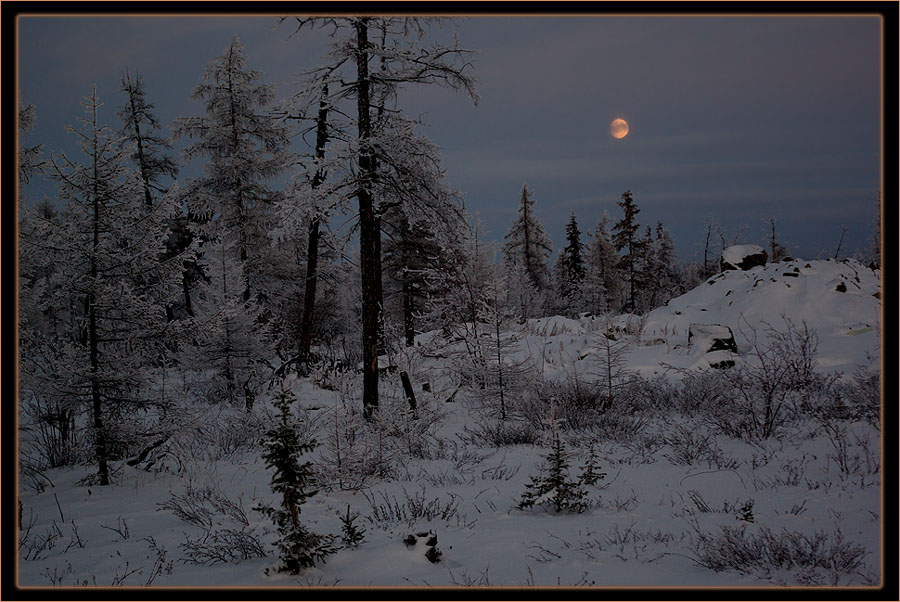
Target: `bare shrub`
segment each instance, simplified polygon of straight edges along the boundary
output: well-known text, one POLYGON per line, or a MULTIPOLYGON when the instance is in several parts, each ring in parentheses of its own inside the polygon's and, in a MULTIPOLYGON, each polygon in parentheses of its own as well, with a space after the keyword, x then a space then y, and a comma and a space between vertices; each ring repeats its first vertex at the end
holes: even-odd
POLYGON ((819 532, 811 536, 798 532, 783 531, 777 534, 765 527, 760 527, 757 534, 748 533, 747 524, 740 527, 722 526, 718 533, 710 534, 699 532, 693 542, 694 561, 699 565, 717 572, 736 571, 768 579, 780 578, 775 572, 781 570, 793 571, 798 582, 809 584, 810 576, 818 572, 817 584, 835 586, 849 583, 863 565, 863 559, 868 553, 863 546, 845 541, 839 529, 832 536, 819 532))
POLYGON ((543 433, 529 422, 518 420, 488 420, 471 427, 467 426, 462 433, 458 435, 462 441, 480 447, 505 447, 517 445, 535 445, 541 442, 543 433))
POLYGON ((185 562, 207 566, 219 563, 239 562, 255 558, 266 558, 265 548, 257 536, 246 526, 234 528, 222 528, 205 531, 201 536, 193 538, 186 536, 186 541, 180 546, 184 552, 185 562))
POLYGON ((207 456, 211 461, 236 458, 243 454, 257 449, 269 420, 260 413, 252 412, 247 412, 242 409, 229 407, 223 404, 212 407, 207 419, 195 424, 194 433, 197 443, 203 445, 207 452, 207 456))
POLYGON ((787 459, 781 463, 780 469, 770 478, 762 477, 753 477, 753 483, 756 490, 780 487, 784 486, 795 487, 799 486, 805 482, 806 469, 809 462, 809 457, 805 454, 796 460, 787 459))
POLYGON ((267 427, 272 421, 271 415, 261 403, 250 412, 223 404, 193 404, 169 410, 167 422, 171 427, 165 434, 165 441, 153 449, 141 464, 143 468, 158 472, 181 473, 189 466, 199 460, 214 462, 220 460, 234 460, 257 450, 267 427))
POLYGON ((807 390, 818 378, 816 355, 818 347, 818 338, 817 333, 809 328, 804 320, 799 326, 787 317, 782 316, 786 328, 780 330, 773 327, 769 324, 765 323, 767 334, 769 338, 768 349, 784 366, 786 373, 784 386, 796 390, 807 390))
POLYGON ((856 475, 865 476, 874 475, 880 473, 880 463, 877 450, 873 451, 868 435, 860 435, 854 432, 851 440, 849 428, 838 422, 826 422, 824 426, 825 433, 832 446, 832 451, 826 456, 837 468, 842 476, 847 477, 856 475))
POLYGON ((685 371, 681 386, 675 397, 677 408, 690 415, 699 415, 723 434, 752 443, 783 435, 786 427, 794 425, 803 414, 832 417, 841 410, 836 402, 835 384, 838 375, 818 373, 816 359, 818 337, 804 322, 799 326, 784 317, 784 329, 778 330, 766 323, 763 334, 745 320, 740 331, 750 346, 746 361, 731 369, 703 373, 685 371))
POLYGON ((707 410, 721 407, 727 403, 728 395, 727 382, 720 371, 686 371, 680 385, 673 398, 675 408, 682 413, 691 416, 706 412, 707 410))
POLYGON ((538 383, 534 395, 530 398, 531 404, 523 404, 523 411, 533 424, 538 421, 544 422, 549 418, 548 413, 552 410, 553 416, 565 429, 580 429, 592 425, 599 415, 610 410, 614 402, 597 385, 570 378, 562 382, 549 381, 545 380, 538 383))
POLYGON ((261 558, 266 556, 265 548, 259 538, 244 509, 242 495, 235 500, 230 499, 216 486, 209 484, 196 488, 193 483, 188 482, 183 495, 172 494, 169 500, 159 504, 160 509, 168 510, 184 521, 203 529, 202 534, 195 537, 185 534, 185 542, 179 545, 185 554, 184 561, 189 563, 206 565, 247 560, 253 558, 261 558))
POLYGON ((711 447, 716 444, 710 435, 697 432, 692 428, 676 424, 665 438, 666 442, 671 448, 672 452, 663 456, 676 465, 691 465, 695 464, 708 455, 711 447))
POLYGON ((343 395, 341 400, 322 418, 324 432, 320 446, 322 451, 315 463, 318 482, 324 487, 345 490, 359 490, 371 486, 374 482, 394 476, 396 471, 394 466, 396 453, 385 430, 366 421, 358 404, 343 395))
POLYGON ((881 373, 877 370, 870 370, 860 367, 853 374, 849 381, 843 382, 836 385, 837 393, 842 400, 848 405, 850 416, 858 420, 863 420, 876 428, 880 428, 881 404, 881 373))
POLYGON ((677 407, 678 387, 663 375, 652 379, 645 379, 641 377, 636 377, 632 382, 632 389, 640 388, 642 405, 647 409, 658 410, 672 409, 677 407))
POLYGON ((59 402, 41 401, 38 397, 23 391, 21 423, 21 451, 32 459, 32 464, 41 468, 57 467, 75 464, 90 459, 88 451, 83 445, 79 445, 78 428, 76 421, 77 415, 74 407, 69 407, 59 402))
POLYGON ((704 463, 710 468, 723 469, 734 469, 740 466, 740 462, 729 455, 725 454, 716 443, 714 436, 702 433, 688 426, 676 425, 665 438, 666 442, 671 448, 671 454, 663 454, 669 461, 676 465, 692 465, 704 463))
POLYGON ((461 519, 458 511, 459 499, 453 496, 449 501, 445 501, 438 497, 428 499, 424 486, 421 491, 410 493, 403 487, 403 500, 398 500, 397 496, 389 495, 384 491, 374 493, 362 492, 371 508, 371 514, 365 518, 372 524, 383 527, 387 527, 401 523, 411 527, 419 520, 430 522, 437 520, 445 522, 461 519))
POLYGON ((545 380, 537 382, 529 393, 521 397, 515 406, 516 414, 536 432, 546 433, 554 425, 565 431, 589 433, 594 440, 633 441, 647 425, 643 391, 644 381, 637 379, 617 385, 614 397, 608 397, 603 387, 570 378, 561 382, 545 380))
POLYGON ((813 334, 809 330, 797 331, 793 324, 786 319, 788 332, 780 332, 767 325, 767 337, 769 344, 765 345, 756 328, 745 322, 748 333, 742 327, 741 332, 750 344, 749 360, 721 373, 728 388, 727 393, 729 403, 710 407, 706 415, 712 424, 718 427, 724 434, 750 442, 764 440, 778 435, 784 427, 797 417, 804 386, 811 378, 809 371, 814 364, 815 345, 811 343, 813 334))
POLYGON ((397 394, 401 389, 398 376, 391 392, 381 396, 381 410, 376 417, 373 427, 381 431, 390 439, 392 446, 409 457, 427 459, 432 459, 439 453, 440 441, 437 432, 448 415, 447 409, 427 399, 421 399, 414 413, 410 410, 407 399, 397 394))

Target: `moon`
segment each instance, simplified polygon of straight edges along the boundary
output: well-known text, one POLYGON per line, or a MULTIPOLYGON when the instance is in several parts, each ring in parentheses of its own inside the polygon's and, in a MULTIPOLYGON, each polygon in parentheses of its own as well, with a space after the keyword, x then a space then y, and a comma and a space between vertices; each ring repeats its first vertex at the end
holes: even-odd
POLYGON ((624 138, 628 134, 629 130, 629 125, 625 120, 620 118, 616 118, 611 122, 610 127, 610 132, 613 137, 619 139, 624 138))

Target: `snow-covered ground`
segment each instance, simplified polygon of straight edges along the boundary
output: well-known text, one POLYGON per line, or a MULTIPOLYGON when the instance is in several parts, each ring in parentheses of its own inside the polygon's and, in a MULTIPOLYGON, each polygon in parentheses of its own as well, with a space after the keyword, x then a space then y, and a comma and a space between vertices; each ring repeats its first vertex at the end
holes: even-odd
MULTIPOLYGON (((377 434, 362 434, 360 376, 350 373, 320 372, 307 379, 290 378, 306 437, 316 437, 320 447, 307 456, 320 475, 320 491, 302 506, 301 518, 312 531, 339 535, 349 506, 366 538, 358 547, 342 549, 297 577, 273 571, 278 562, 273 524, 253 507, 260 503, 275 503, 257 434, 276 418, 263 399, 252 417, 228 408, 194 407, 196 438, 184 431, 135 467, 117 461, 111 486, 90 485, 91 466, 49 470, 20 482, 21 533, 18 575, 20 586, 392 586, 714 586, 831 585, 873 587, 881 582, 881 437, 877 422, 846 416, 830 419, 804 414, 774 436, 749 442, 723 433, 701 412, 658 400, 630 408, 613 422, 580 429, 557 426, 570 456, 570 475, 574 480, 591 457, 605 477, 584 487, 589 508, 580 513, 558 513, 541 504, 522 511, 518 503, 550 451, 550 415, 536 442, 495 447, 483 433, 496 420, 486 417, 486 396, 473 387, 461 386, 455 365, 465 345, 428 332, 411 350, 401 350, 392 362, 409 373, 418 397, 420 420, 403 419, 405 403, 398 373, 384 374, 381 413, 393 417, 377 434), (426 558, 426 538, 437 535, 438 562, 426 558)), ((794 261, 723 273, 645 316, 546 318, 524 324, 506 355, 510 368, 527 362, 519 382, 591 383, 601 378, 607 331, 625 344, 624 368, 675 388, 724 356, 752 366, 754 331, 764 347, 770 330, 805 325, 817 335, 817 371, 840 374, 847 383, 857 369, 877 369, 880 363, 879 275, 854 261, 794 261), (707 350, 687 342, 691 323, 727 326, 733 332, 738 352, 707 350)), ((511 407, 527 395, 509 382, 511 407)))

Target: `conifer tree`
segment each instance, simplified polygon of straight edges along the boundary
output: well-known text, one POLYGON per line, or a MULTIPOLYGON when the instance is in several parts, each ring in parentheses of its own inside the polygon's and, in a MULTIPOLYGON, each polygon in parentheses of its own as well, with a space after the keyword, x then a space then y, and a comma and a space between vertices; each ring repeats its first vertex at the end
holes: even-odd
POLYGON ((480 373, 476 373, 476 378, 485 385, 481 395, 490 402, 496 402, 496 407, 491 408, 500 420, 504 421, 509 417, 512 401, 523 392, 525 377, 532 369, 529 361, 512 358, 510 352, 522 335, 514 329, 519 316, 503 302, 501 292, 505 284, 503 276, 488 285, 488 293, 480 305, 478 320, 487 324, 487 340, 481 349, 483 353, 480 373))
POLYGON ((598 358, 598 368, 599 372, 595 374, 601 394, 601 410, 606 411, 613 405, 619 392, 626 383, 630 374, 626 366, 626 360, 630 345, 629 340, 621 336, 612 323, 611 314, 607 313, 602 316, 602 330, 597 345, 593 350, 598 358))
POLYGON ((518 306, 523 318, 537 317, 543 309, 544 296, 547 288, 548 262, 551 252, 551 242, 533 208, 535 202, 527 185, 523 185, 521 197, 517 215, 505 237, 504 254, 507 268, 512 276, 510 291, 511 301, 518 306))
POLYGON ((348 504, 346 515, 341 516, 342 530, 341 538, 347 547, 354 548, 358 547, 365 539, 365 530, 357 525, 354 520, 359 517, 358 513, 351 514, 350 506, 348 504))
POLYGON ((192 139, 184 152, 186 162, 201 157, 207 159, 203 175, 185 185, 183 196, 195 221, 194 226, 202 236, 223 235, 236 241, 234 248, 240 263, 244 265, 247 282, 243 297, 246 302, 255 293, 265 292, 266 283, 258 276, 267 259, 269 243, 268 233, 273 227, 278 193, 268 185, 271 180, 284 172, 290 159, 288 128, 266 112, 274 98, 274 87, 257 82, 263 76, 260 72, 247 69, 244 47, 236 36, 221 56, 211 61, 193 93, 194 98, 205 104, 206 116, 181 118, 176 121, 175 135, 192 139))
POLYGON ((628 283, 628 292, 623 308, 627 311, 634 311, 636 307, 636 285, 639 279, 640 258, 643 252, 643 244, 638 232, 640 228, 635 216, 640 212, 634 201, 630 190, 626 190, 617 203, 623 210, 623 218, 615 224, 613 231, 613 241, 616 251, 625 253, 619 257, 619 268, 623 271, 628 283))
POLYGON ((651 280, 654 284, 655 296, 653 300, 651 309, 663 305, 676 296, 683 293, 682 278, 678 266, 675 250, 674 242, 669 232, 661 221, 657 223, 653 245, 653 265, 651 271, 651 280))
MULTIPOLYGON (((386 107, 387 100, 396 103, 400 89, 410 84, 438 84, 466 90, 475 101, 474 82, 467 72, 467 52, 456 45, 425 45, 426 28, 423 19, 362 17, 297 19, 298 31, 306 27, 329 26, 334 41, 327 65, 313 71, 319 74, 334 74, 333 79, 337 83, 329 98, 354 102, 355 106, 342 111, 354 128, 345 128, 350 150, 344 157, 343 173, 350 174, 348 192, 357 199, 362 297, 363 402, 365 418, 373 420, 378 409, 378 354, 383 331, 382 324, 383 309, 380 220, 388 207, 383 205, 383 186, 390 179, 394 194, 404 194, 405 190, 421 188, 410 175, 405 166, 435 162, 434 146, 422 145, 423 137, 409 137, 410 127, 383 127, 383 117, 400 117, 397 107, 386 107), (398 133, 403 143, 398 146, 398 133)), ((416 193, 415 200, 428 198, 416 193)))
MULTIPOLYGON (((333 121, 328 119, 331 108, 329 89, 335 82, 331 81, 331 73, 327 73, 322 79, 311 82, 289 101, 288 106, 293 108, 298 114, 294 117, 302 122, 308 120, 316 134, 310 165, 294 176, 289 194, 284 195, 278 220, 282 223, 280 230, 287 232, 287 238, 297 238, 296 231, 306 227, 305 277, 302 285, 303 296, 297 350, 297 367, 302 372, 308 370, 312 358, 311 351, 314 317, 320 274, 319 263, 322 240, 322 227, 332 212, 344 206, 345 195, 328 190, 323 186, 327 177, 326 147, 332 135, 333 121)), ((341 139, 344 133, 339 131, 335 135, 341 139)))
POLYGON ((492 242, 484 240, 483 225, 476 217, 473 221, 470 234, 461 242, 458 258, 453 262, 454 273, 448 282, 449 286, 431 303, 430 318, 436 326, 440 326, 446 339, 463 341, 466 355, 460 359, 464 366, 461 371, 474 376, 482 390, 486 387, 485 367, 487 348, 485 329, 487 320, 484 310, 485 306, 491 306, 492 300, 498 292, 493 285, 498 280, 497 267, 491 259, 496 254, 492 242))
POLYGON ((265 360, 273 354, 269 330, 261 321, 261 308, 251 300, 244 300, 243 292, 246 288, 246 276, 235 249, 236 241, 223 236, 215 236, 205 244, 205 257, 202 266, 206 275, 197 288, 195 313, 185 334, 191 336, 180 345, 180 356, 185 369, 195 369, 192 387, 201 398, 211 402, 226 402, 235 406, 241 399, 246 410, 251 410, 258 392, 271 368, 265 360))
POLYGON ((145 204, 149 207, 153 205, 153 193, 164 194, 167 190, 159 180, 163 177, 175 178, 179 170, 174 160, 164 153, 172 147, 167 140, 155 132, 161 127, 153 111, 154 105, 146 100, 143 80, 138 74, 133 78, 127 70, 123 76, 121 89, 126 95, 126 101, 118 113, 122 126, 120 133, 123 145, 131 146, 131 159, 136 166, 140 175, 145 204))
POLYGON ((271 481, 272 490, 281 497, 278 507, 260 505, 256 509, 269 517, 275 523, 280 537, 276 543, 282 564, 277 570, 298 575, 303 568, 311 567, 336 551, 333 545, 334 536, 314 533, 300 521, 301 506, 318 491, 310 489, 313 465, 309 462, 300 463, 299 457, 303 454, 312 452, 316 446, 316 441, 303 442, 298 438, 295 421, 291 416, 291 404, 295 400, 292 392, 286 389, 282 380, 276 403, 279 414, 279 423, 265 434, 263 458, 267 466, 274 471, 271 481))
POLYGON ((653 280, 653 270, 655 266, 655 248, 653 242, 652 230, 649 224, 644 227, 643 235, 637 238, 635 247, 637 250, 634 263, 635 281, 637 286, 633 311, 643 314, 654 308, 654 304, 659 295, 659 284, 653 280))
POLYGON ((583 256, 584 246, 580 239, 580 232, 573 212, 566 226, 566 245, 561 251, 554 269, 554 281, 556 290, 560 297, 559 308, 566 316, 576 316, 583 308, 582 286, 586 273, 585 262, 583 256))
MULTIPOLYGON (((22 196, 22 189, 23 185, 28 184, 33 176, 37 173, 41 172, 43 168, 43 162, 40 157, 42 153, 42 145, 38 145, 30 146, 20 145, 18 152, 18 179, 20 188, 19 193, 20 199, 22 196)), ((21 134, 32 132, 36 125, 36 107, 32 104, 18 108, 18 128, 21 134)))
POLYGON ((37 227, 22 239, 22 260, 27 265, 37 256, 52 258, 56 268, 35 299, 41 306, 61 308, 67 315, 57 332, 25 334, 32 339, 22 359, 23 389, 31 396, 89 410, 99 485, 110 483, 109 462, 136 442, 119 436, 118 429, 124 421, 138 421, 147 409, 166 400, 153 397, 154 367, 163 354, 167 324, 163 306, 177 294, 181 256, 162 261, 168 222, 178 212, 177 202, 169 195, 150 209, 144 204, 139 177, 128 169, 124 153, 99 120, 100 101, 95 89, 83 104, 87 114, 81 129, 69 128, 80 140, 84 163, 76 163, 63 154, 51 160, 52 178, 57 181, 64 208, 58 218, 37 220, 37 227))
MULTIPOLYGON (((168 193, 168 187, 164 185, 162 178, 177 178, 178 167, 174 159, 165 152, 171 149, 169 141, 157 132, 162 128, 154 112, 154 105, 147 100, 143 80, 138 74, 133 77, 127 70, 122 77, 121 89, 126 95, 126 101, 117 113, 121 122, 120 139, 122 145, 130 150, 132 163, 138 170, 143 190, 144 202, 148 208, 154 205, 154 196, 168 193)), ((167 241, 167 257, 179 255, 192 244, 193 238, 188 226, 187 216, 180 214, 171 219, 169 237, 167 241)), ((182 287, 185 311, 189 315, 193 314, 190 290, 199 277, 199 271, 194 257, 185 261, 182 276, 182 287)))
POLYGON ((586 493, 581 487, 581 482, 570 480, 569 473, 568 454, 563 445, 557 432, 555 432, 551 451, 544 458, 544 465, 538 477, 533 477, 527 485, 519 505, 520 509, 528 508, 536 505, 551 505, 557 513, 565 511, 577 513, 584 512, 587 508, 586 493))
POLYGON ((386 296, 386 301, 395 298, 399 299, 401 310, 403 329, 406 346, 413 346, 418 323, 431 297, 438 292, 438 288, 452 273, 449 266, 444 263, 440 247, 437 243, 431 228, 424 222, 412 222, 405 216, 400 216, 397 226, 383 247, 383 265, 388 275, 388 279, 396 290, 386 296))
POLYGON ((869 266, 873 269, 878 269, 881 267, 882 245, 881 240, 882 218, 882 203, 881 192, 879 191, 876 202, 876 210, 871 229, 871 240, 869 252, 870 259, 869 266))
POLYGON ((604 211, 591 238, 588 249, 586 274, 584 286, 586 299, 589 311, 596 315, 601 315, 614 307, 619 308, 622 289, 617 255, 609 230, 609 214, 604 211))
POLYGON ((787 248, 778 241, 776 237, 776 221, 774 217, 769 219, 770 232, 769 241, 769 261, 773 263, 778 262, 788 257, 789 255, 787 248))

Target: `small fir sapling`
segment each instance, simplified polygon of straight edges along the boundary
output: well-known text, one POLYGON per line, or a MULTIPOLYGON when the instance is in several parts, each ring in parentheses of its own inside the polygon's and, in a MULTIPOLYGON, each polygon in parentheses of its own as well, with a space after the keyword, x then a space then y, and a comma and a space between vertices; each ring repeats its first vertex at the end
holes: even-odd
POLYGON ((596 484, 607 476, 607 473, 599 472, 600 467, 596 464, 597 459, 594 452, 594 447, 591 446, 586 464, 582 468, 582 474, 580 478, 580 483, 592 486, 596 484))
POLYGON ((341 517, 342 527, 342 534, 341 538, 347 547, 354 548, 359 546, 365 539, 365 530, 357 525, 353 522, 359 517, 358 513, 351 514, 350 506, 348 504, 346 515, 341 517))
POLYGON ((300 523, 299 516, 302 504, 318 492, 308 488, 311 477, 311 462, 300 463, 298 459, 301 454, 311 452, 317 444, 314 440, 304 443, 299 440, 294 422, 289 415, 293 394, 284 388, 283 382, 276 404, 279 411, 279 424, 266 433, 264 459, 267 466, 276 470, 271 482, 273 491, 282 496, 280 507, 260 506, 256 509, 265 514, 276 524, 280 538, 276 543, 282 564, 277 571, 298 574, 304 568, 314 566, 317 561, 323 561, 337 549, 333 545, 334 536, 314 533, 300 523))
POLYGON ((581 487, 581 482, 570 481, 568 477, 568 455, 558 435, 555 433, 552 451, 545 458, 545 468, 538 477, 533 477, 526 489, 519 504, 519 508, 523 509, 537 505, 551 504, 556 512, 584 512, 587 508, 586 493, 581 487))

